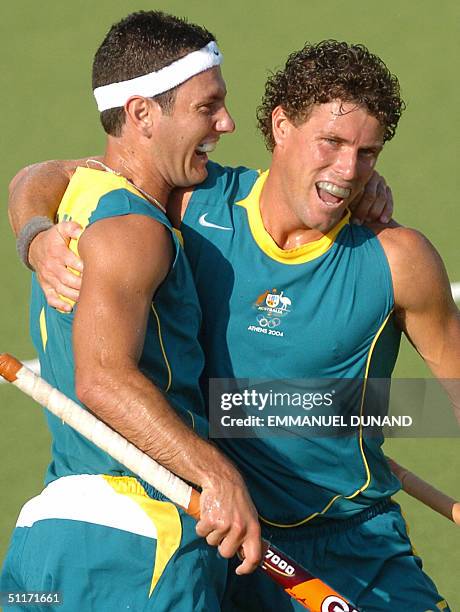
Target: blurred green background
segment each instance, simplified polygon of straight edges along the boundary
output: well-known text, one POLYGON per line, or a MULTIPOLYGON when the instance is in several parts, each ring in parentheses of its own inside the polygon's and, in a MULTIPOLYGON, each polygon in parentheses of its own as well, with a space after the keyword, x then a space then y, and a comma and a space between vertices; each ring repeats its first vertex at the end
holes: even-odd
MULTIPOLYGON (((158 3, 109 0, 65 2, 17 0, 13 3, 3 3, 0 11, 2 106, 2 161, 0 177, 6 210, 0 219, 0 247, 2 292, 1 296, 0 348, 26 360, 35 357, 28 335, 28 307, 29 273, 18 262, 6 215, 7 184, 21 166, 48 158, 81 157, 103 151, 104 141, 90 87, 92 55, 111 24, 132 11, 142 9, 162 9, 205 25, 216 35, 225 55, 224 72, 229 90, 228 104, 238 126, 235 134, 222 140, 213 158, 220 162, 265 167, 269 159, 255 126, 255 112, 268 72, 282 65, 288 53, 301 47, 304 42, 332 38, 364 43, 383 58, 400 79, 407 106, 395 140, 387 145, 378 166, 393 188, 398 221, 421 229, 435 244, 444 258, 451 281, 460 281, 460 251, 458 247, 458 211, 459 175, 458 152, 460 81, 460 4, 455 0, 436 3, 431 0, 381 1, 300 0, 232 1, 224 4, 208 0, 173 0, 158 3)), ((0 560, 3 556, 20 506, 40 490, 50 442, 39 410, 16 390, 0 384, 1 421, 0 502, 0 560)), ((458 582, 460 567, 460 530, 431 511, 400 495, 410 525, 414 544, 453 610, 460 609, 458 582)), ((460 497, 459 438, 391 440, 386 443, 386 452, 454 496, 460 497)), ((405 342, 397 367, 397 377, 423 377, 428 373, 416 354, 405 342)))

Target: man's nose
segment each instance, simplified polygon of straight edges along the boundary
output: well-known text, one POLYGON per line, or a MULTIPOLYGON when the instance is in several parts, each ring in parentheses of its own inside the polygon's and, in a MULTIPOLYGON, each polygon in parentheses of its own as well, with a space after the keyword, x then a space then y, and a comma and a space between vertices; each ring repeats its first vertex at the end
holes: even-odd
POLYGON ((235 129, 235 124, 231 116, 225 106, 221 111, 218 118, 216 122, 216 131, 223 133, 232 133, 235 129))
POLYGON ((343 178, 346 180, 351 180, 357 177, 358 169, 358 154, 356 150, 352 149, 348 149, 344 148, 339 153, 334 166, 335 171, 343 178))

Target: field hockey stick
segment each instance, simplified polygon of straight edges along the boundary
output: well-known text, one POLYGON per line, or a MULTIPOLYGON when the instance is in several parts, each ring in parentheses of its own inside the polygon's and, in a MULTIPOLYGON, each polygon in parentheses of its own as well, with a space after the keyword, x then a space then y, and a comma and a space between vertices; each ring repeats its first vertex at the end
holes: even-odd
POLYGON ((460 502, 457 501, 439 490, 390 458, 386 457, 392 471, 400 481, 403 491, 455 523, 460 526, 460 502))
MULTIPOLYGON (((144 453, 85 409, 56 389, 9 354, 0 354, 0 375, 47 409, 97 446, 162 493, 196 519, 200 516, 200 494, 194 489, 144 453)), ((312 612, 328 612, 335 609, 345 612, 360 612, 345 599, 321 580, 315 577, 289 557, 268 542, 262 541, 266 552, 260 568, 297 601, 312 612)))

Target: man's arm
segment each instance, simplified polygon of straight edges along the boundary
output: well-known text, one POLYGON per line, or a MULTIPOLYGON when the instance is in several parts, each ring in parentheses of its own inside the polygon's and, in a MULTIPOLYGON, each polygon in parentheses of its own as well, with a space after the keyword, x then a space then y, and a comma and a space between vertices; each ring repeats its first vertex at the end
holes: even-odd
POLYGON ((85 230, 79 242, 79 249, 85 268, 80 297, 74 320, 74 341, 76 389, 79 399, 100 418, 134 444, 177 475, 202 487, 201 518, 196 530, 225 557, 233 556, 241 545, 245 558, 238 572, 243 573, 254 570, 261 558, 260 529, 256 512, 240 475, 231 463, 212 445, 195 434, 169 405, 164 395, 139 371, 138 364, 144 343, 147 323, 153 295, 168 273, 172 258, 172 244, 168 229, 152 219, 137 214, 98 221, 85 230))
MULTIPOLYGON (((23 169, 14 177, 9 186, 9 203, 8 212, 10 224, 16 236, 30 219, 37 216, 49 217, 54 223, 59 204, 71 178, 77 167, 85 165, 86 159, 62 161, 53 160, 32 165, 23 169)), ((77 223, 69 221, 59 224, 48 232, 38 234, 31 245, 28 255, 32 267, 37 271, 38 279, 49 304, 54 307, 67 312, 71 310, 69 303, 61 299, 61 295, 76 302, 81 284, 80 276, 73 273, 69 269, 73 269, 81 273, 83 269, 82 262, 68 247, 71 238, 78 238, 81 228, 77 223), (43 243, 46 248, 40 248, 43 243)))
POLYGON ((31 165, 24 168, 17 173, 10 183, 9 188, 9 203, 8 212, 10 224, 16 236, 28 220, 34 216, 46 216, 54 220, 61 199, 76 168, 84 164, 86 160, 74 160, 62 161, 52 160, 31 165))
MULTIPOLYGON (((49 304, 64 311, 71 311, 71 306, 60 295, 77 302, 81 281, 80 276, 74 274, 68 269, 74 269, 81 273, 83 269, 82 262, 67 247, 70 239, 78 237, 80 229, 75 222, 64 222, 51 229, 38 234, 31 243, 28 255, 30 263, 37 273, 39 283, 44 291, 49 304)), ((57 209, 71 176, 77 167, 86 165, 86 159, 63 161, 49 161, 27 167, 20 171, 10 184, 9 210, 10 223, 16 235, 33 216, 47 216, 51 219, 55 218, 57 209)), ((353 211, 353 219, 361 223, 366 219, 379 219, 383 222, 391 217, 393 206, 391 191, 382 176, 374 172, 363 193, 358 196, 350 206, 353 211)), ((172 193, 168 206, 168 213, 174 225, 178 227, 190 199, 192 191, 179 190, 172 193)))
POLYGON ((392 274, 394 290, 396 316, 401 328, 434 374, 447 390, 460 423, 460 313, 453 300, 446 270, 440 256, 428 240, 417 231, 403 227, 381 228, 379 236, 388 258, 392 274))

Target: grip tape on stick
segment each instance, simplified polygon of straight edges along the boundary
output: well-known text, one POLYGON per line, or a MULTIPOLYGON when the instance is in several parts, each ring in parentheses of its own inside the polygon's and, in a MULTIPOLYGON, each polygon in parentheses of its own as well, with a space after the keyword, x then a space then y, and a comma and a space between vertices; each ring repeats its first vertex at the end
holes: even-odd
POLYGON ((188 511, 193 515, 196 511, 198 493, 192 496, 192 487, 170 472, 88 411, 53 387, 40 377, 24 366, 15 358, 7 354, 1 354, 0 359, 0 374, 9 381, 75 430, 154 487, 164 495, 188 511))

